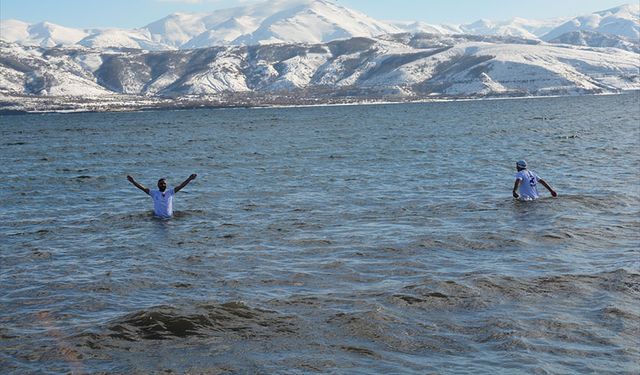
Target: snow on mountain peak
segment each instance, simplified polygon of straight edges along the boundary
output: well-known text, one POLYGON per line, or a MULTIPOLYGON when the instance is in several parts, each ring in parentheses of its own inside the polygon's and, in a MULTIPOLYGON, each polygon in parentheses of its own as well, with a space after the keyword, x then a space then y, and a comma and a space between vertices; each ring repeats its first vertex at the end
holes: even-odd
POLYGON ((423 22, 391 22, 396 26, 401 28, 405 31, 414 32, 422 32, 440 34, 459 34, 488 35, 509 36, 530 39, 537 39, 542 35, 547 33, 567 20, 564 18, 560 18, 545 20, 530 20, 518 17, 509 20, 503 21, 497 21, 482 19, 469 24, 455 25, 434 25, 423 22))
POLYGON ((22 42, 29 39, 29 31, 28 31, 30 24, 22 21, 10 19, 0 21, 0 39, 12 42, 18 42, 22 44, 27 44, 22 42))
POLYGON ((86 31, 62 26, 46 21, 34 24, 30 24, 16 20, 2 20, 0 23, 0 39, 12 42, 17 42, 24 45, 28 45, 46 47, 52 47, 58 45, 72 45, 85 38, 88 34, 86 31))
POLYGON ((629 19, 638 21, 637 20, 640 15, 640 3, 636 3, 634 4, 628 4, 622 5, 617 7, 594 13, 602 17, 605 17, 613 15, 617 16, 619 18, 629 19))
POLYGON ((555 39, 566 33, 580 31, 597 32, 603 34, 621 36, 633 40, 640 40, 640 4, 628 4, 583 16, 576 17, 566 22, 543 36, 542 39, 547 40, 555 39))
POLYGON ((578 31, 585 31, 622 36, 633 41, 640 39, 640 3, 629 4, 571 19, 529 20, 522 18, 500 21, 482 19, 467 25, 433 25, 423 22, 386 22, 377 20, 357 11, 345 7, 333 0, 271 0, 203 13, 174 13, 141 28, 132 30, 110 29, 83 30, 68 28, 48 22, 43 22, 31 25, 17 20, 2 20, 0 27, 0 39, 10 42, 47 47, 58 45, 80 45, 97 48, 122 47, 158 50, 173 49, 188 49, 229 45, 250 45, 280 43, 319 43, 354 37, 373 37, 378 35, 411 32, 422 32, 438 34, 463 34, 508 36, 531 39, 555 40, 563 34, 578 31))
POLYGON ((205 13, 174 13, 139 29, 127 30, 113 28, 87 31, 67 28, 46 22, 33 25, 11 20, 2 22, 2 39, 11 42, 49 47, 60 44, 65 45, 79 44, 88 47, 101 48, 118 47, 154 49, 202 48, 217 45, 238 45, 280 43, 317 43, 357 36, 370 37, 387 33, 398 33, 404 31, 397 27, 344 7, 330 0, 273 0, 205 13))
POLYGON ((233 8, 225 9, 205 14, 195 14, 173 15, 146 26, 154 39, 179 48, 198 48, 216 45, 239 45, 281 43, 316 43, 357 36, 370 36, 403 31, 396 27, 374 19, 326 0, 275 0, 233 8))

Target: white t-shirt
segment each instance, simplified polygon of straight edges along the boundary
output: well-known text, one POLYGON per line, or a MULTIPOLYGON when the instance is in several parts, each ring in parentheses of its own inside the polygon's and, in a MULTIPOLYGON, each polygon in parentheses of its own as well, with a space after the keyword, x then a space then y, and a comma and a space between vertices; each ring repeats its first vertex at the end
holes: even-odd
POLYGON ((537 188, 537 184, 540 178, 535 172, 527 170, 521 170, 515 174, 515 180, 522 180, 519 186, 519 190, 520 200, 534 200, 539 198, 539 196, 537 188))
POLYGON ((159 217, 168 218, 172 216, 173 212, 173 198, 175 194, 174 189, 170 188, 165 190, 163 193, 158 190, 151 190, 150 195, 153 201, 154 205, 154 214, 159 217))

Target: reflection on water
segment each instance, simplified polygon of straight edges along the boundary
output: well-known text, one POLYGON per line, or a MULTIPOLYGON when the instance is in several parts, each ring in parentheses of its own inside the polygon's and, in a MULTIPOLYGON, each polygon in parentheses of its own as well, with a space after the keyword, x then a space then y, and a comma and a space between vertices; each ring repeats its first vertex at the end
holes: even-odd
POLYGON ((2 117, 0 179, 0 284, 0 358, 5 372, 208 373, 635 373, 640 363, 638 232, 640 228, 640 191, 631 180, 629 167, 640 164, 639 135, 638 93, 619 96, 397 105, 245 110, 209 110, 2 117), (154 219, 150 199, 125 181, 128 173, 150 187, 162 175, 174 186, 195 171, 199 177, 176 195, 174 219, 154 219), (520 203, 511 198, 515 160, 523 158, 558 191, 560 197, 520 203))

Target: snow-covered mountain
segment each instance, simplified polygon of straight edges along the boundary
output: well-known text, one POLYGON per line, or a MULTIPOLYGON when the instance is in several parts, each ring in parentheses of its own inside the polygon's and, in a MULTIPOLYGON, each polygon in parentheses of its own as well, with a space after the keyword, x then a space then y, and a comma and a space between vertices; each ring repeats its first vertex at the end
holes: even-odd
POLYGON ((558 18, 547 20, 531 20, 520 18, 514 18, 507 21, 496 22, 488 20, 482 20, 466 25, 461 25, 460 28, 463 33, 477 35, 489 35, 512 36, 533 39, 537 39, 542 35, 548 32, 563 22, 566 19, 558 18))
POLYGON ((548 41, 549 43, 564 44, 568 44, 578 46, 583 46, 603 48, 616 48, 638 53, 640 53, 640 40, 632 40, 621 36, 605 34, 589 31, 575 31, 571 32, 565 33, 556 38, 548 41))
POLYGON ((26 45, 49 46, 60 44, 68 46, 77 44, 93 48, 136 48, 149 50, 190 49, 226 45, 244 45, 286 43, 319 43, 359 36, 370 37, 382 34, 403 32, 403 30, 327 0, 272 0, 265 2, 201 14, 175 13, 139 29, 130 30, 120 29, 84 30, 71 29, 49 23, 33 25, 13 20, 3 20, 0 39, 26 45))
POLYGON ((255 94, 289 92, 310 98, 335 95, 348 91, 351 96, 395 95, 405 97, 454 97, 511 96, 613 92, 630 89, 640 89, 639 54, 618 49, 596 49, 538 43, 513 37, 413 34, 397 34, 376 38, 356 38, 320 44, 287 44, 252 46, 231 46, 179 51, 150 52, 138 51, 102 51, 84 48, 44 49, 0 42, 3 53, 0 62, 0 93, 5 96, 25 95, 48 96, 105 96, 119 94, 138 95, 142 97, 176 97, 230 93, 255 94))
POLYGON ((172 48, 161 41, 155 41, 147 30, 143 29, 126 30, 120 29, 104 29, 91 34, 76 43, 78 45, 86 47, 99 49, 118 48, 124 48, 150 50, 168 50, 172 48))
POLYGON ((638 6, 625 6, 574 19, 557 26, 558 20, 540 22, 520 19, 502 22, 480 21, 467 25, 448 26, 409 22, 390 24, 378 21, 325 0, 275 0, 271 2, 223 10, 208 14, 175 14, 139 29, 74 30, 47 23, 32 25, 13 20, 3 21, 0 38, 0 107, 23 108, 32 101, 34 110, 42 109, 38 101, 47 100, 56 108, 70 108, 91 100, 97 103, 127 100, 139 103, 163 101, 165 107, 191 100, 217 100, 238 103, 238 95, 252 103, 266 103, 274 97, 285 97, 281 103, 314 103, 340 98, 359 100, 394 97, 399 99, 516 96, 615 92, 640 89, 640 41, 638 37, 638 6))
POLYGON ((409 32, 421 32, 441 34, 457 34, 488 35, 511 36, 549 41, 555 40, 564 34, 584 31, 594 33, 617 36, 628 39, 631 43, 640 42, 640 4, 636 3, 621 6, 587 15, 571 18, 558 18, 546 20, 531 20, 519 18, 503 21, 495 21, 482 19, 470 24, 452 25, 434 25, 422 22, 391 22, 397 27, 409 32))
POLYGON ((0 23, 0 39, 25 45, 32 45, 44 47, 51 47, 59 45, 72 45, 77 43, 88 35, 90 31, 69 28, 48 22, 43 22, 35 24, 30 24, 17 20, 2 20, 0 23))
POLYGON ((431 24, 421 21, 390 21, 390 23, 406 32, 413 33, 423 33, 443 35, 452 34, 463 34, 463 32, 459 25, 455 25, 441 24, 437 25, 435 24, 431 24))
POLYGON ((634 41, 640 41, 640 3, 636 2, 637 3, 625 5, 584 16, 574 18, 566 22, 542 36, 542 40, 552 40, 557 38, 566 33, 580 31, 585 31, 596 32, 602 34, 622 36, 634 41))
POLYGON ((408 32, 417 33, 454 34, 489 35, 511 36, 536 40, 567 20, 566 18, 559 18, 547 20, 529 20, 521 18, 515 18, 505 21, 494 21, 482 19, 470 24, 452 25, 434 25, 422 22, 391 22, 396 26, 408 32))
POLYGON ((288 43, 320 43, 355 37, 374 37, 378 35, 406 32, 420 33, 490 35, 508 36, 547 41, 555 40, 565 33, 579 31, 597 32, 602 34, 623 36, 633 42, 639 38, 640 28, 640 5, 632 4, 572 19, 530 20, 519 18, 503 21, 480 20, 471 24, 455 25, 433 25, 422 22, 383 22, 344 7, 331 0, 272 0, 264 2, 200 14, 176 13, 140 28, 131 30, 117 29, 96 29, 86 30, 72 29, 46 22, 32 25, 16 20, 1 20, 0 25, 0 39, 9 42, 46 47, 79 45, 92 48, 135 48, 149 50, 189 49, 228 45, 246 45, 288 43))
POLYGON ((402 32, 398 28, 326 0, 273 0, 268 2, 217 11, 209 14, 174 14, 144 27, 151 33, 153 39, 178 48, 200 48, 221 45, 244 45, 286 43, 318 43, 358 36, 369 37, 382 34, 402 32))

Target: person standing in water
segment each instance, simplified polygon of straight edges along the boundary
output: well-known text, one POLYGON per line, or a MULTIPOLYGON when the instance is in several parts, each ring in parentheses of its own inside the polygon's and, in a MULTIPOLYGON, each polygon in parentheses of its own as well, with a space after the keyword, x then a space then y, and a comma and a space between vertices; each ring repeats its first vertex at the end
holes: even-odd
POLYGON ((554 198, 558 195, 545 180, 541 178, 534 172, 527 169, 527 164, 525 160, 521 160, 516 163, 517 172, 515 176, 515 181, 513 189, 513 197, 525 201, 534 200, 539 198, 537 187, 538 182, 544 186, 549 191, 554 198))
POLYGON ((127 179, 136 187, 152 197, 154 208, 154 214, 159 217, 164 218, 170 218, 173 214, 173 198, 175 194, 182 189, 189 183, 197 177, 197 174, 191 174, 186 180, 179 185, 173 188, 167 189, 166 179, 164 178, 159 179, 157 183, 158 190, 152 190, 140 184, 131 176, 127 174, 127 179))

